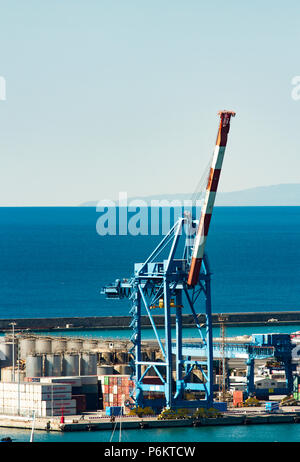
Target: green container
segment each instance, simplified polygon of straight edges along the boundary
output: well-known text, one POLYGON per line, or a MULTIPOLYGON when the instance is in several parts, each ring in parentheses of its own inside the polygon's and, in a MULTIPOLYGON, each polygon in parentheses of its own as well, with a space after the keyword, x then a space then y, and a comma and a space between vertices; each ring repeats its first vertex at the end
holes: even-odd
POLYGON ((109 385, 109 378, 110 377, 106 376, 104 378, 104 385, 109 385))

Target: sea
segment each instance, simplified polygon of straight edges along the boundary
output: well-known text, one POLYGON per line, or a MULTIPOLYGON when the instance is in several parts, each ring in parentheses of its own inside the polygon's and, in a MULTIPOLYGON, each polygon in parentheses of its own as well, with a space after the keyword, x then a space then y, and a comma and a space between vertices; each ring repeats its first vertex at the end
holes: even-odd
MULTIPOLYGON (((106 300, 101 293, 102 287, 116 280, 132 276, 135 262, 143 262, 163 238, 162 233, 154 235, 147 233, 135 235, 128 233, 124 235, 100 235, 96 227, 101 214, 95 207, 2 207, 0 213, 0 318, 62 317, 128 315, 130 306, 128 300, 106 300)), ((206 249, 212 274, 212 311, 216 313, 290 311, 300 311, 300 207, 215 207, 208 238, 206 249)), ((193 442, 297 442, 300 436, 300 426, 295 424, 271 424, 273 425, 189 428, 183 431, 179 429, 128 430, 122 432, 122 442, 164 442, 193 442)), ((48 442, 108 442, 111 437, 110 431, 58 433, 35 431, 35 441, 48 442)), ((110 331, 69 331, 67 335, 129 337, 130 330, 110 331)), ((0 437, 10 436, 17 441, 29 441, 30 431, 0 428, 0 437)), ((244 328, 228 328, 227 335, 240 335, 262 332, 262 327, 244 328)), ((264 327, 263 331, 289 332, 299 330, 300 326, 272 326, 264 327)), ((188 329, 183 333, 193 337, 193 331, 188 329)), ((148 330, 146 338, 152 335, 148 330)), ((219 335, 216 329, 214 335, 219 335)))

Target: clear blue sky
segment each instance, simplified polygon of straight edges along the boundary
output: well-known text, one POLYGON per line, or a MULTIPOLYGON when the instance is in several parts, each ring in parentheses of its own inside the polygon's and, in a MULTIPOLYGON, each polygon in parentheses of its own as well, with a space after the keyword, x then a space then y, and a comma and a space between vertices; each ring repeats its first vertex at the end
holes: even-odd
POLYGON ((230 108, 238 113, 233 121, 219 191, 229 191, 264 185, 300 182, 300 101, 292 100, 292 78, 300 73, 299 47, 300 41, 300 0, 207 1, 195 0, 10 0, 0 4, 0 75, 6 79, 6 101, 0 101, 0 148, 1 158, 0 181, 0 205, 76 205, 86 201, 118 197, 119 191, 127 191, 129 196, 136 196, 193 191, 213 150, 218 123, 217 110, 230 108))

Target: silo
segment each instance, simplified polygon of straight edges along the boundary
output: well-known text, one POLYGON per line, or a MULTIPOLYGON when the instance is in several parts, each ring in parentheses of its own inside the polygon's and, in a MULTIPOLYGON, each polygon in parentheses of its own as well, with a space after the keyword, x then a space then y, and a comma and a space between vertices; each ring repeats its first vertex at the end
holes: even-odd
POLYGON ((97 375, 97 356, 95 353, 83 352, 81 358, 81 366, 80 375, 97 375))
POLYGON ((40 377, 42 376, 42 372, 43 358, 41 355, 28 355, 26 358, 26 377, 40 377))
POLYGON ((63 375, 66 376, 79 376, 79 368, 80 370, 79 364, 80 358, 79 354, 73 353, 67 353, 64 355, 63 362, 63 375))
POLYGON ((94 339, 85 339, 87 340, 83 340, 83 345, 82 347, 84 351, 98 350, 98 340, 94 339))
POLYGON ((45 360, 45 376, 49 377, 54 376, 61 376, 62 370, 62 355, 60 354, 56 354, 50 353, 52 354, 47 354, 45 360))
POLYGON ((7 340, 3 339, 1 339, 0 346, 0 351, 1 367, 5 367, 12 366, 13 364, 13 358, 16 362, 17 358, 17 344, 7 340), (14 356, 13 353, 13 349, 14 351, 14 356))
POLYGON ((113 375, 114 373, 114 367, 112 366, 98 365, 97 368, 97 375, 102 376, 109 375, 113 375))
POLYGON ((47 354, 51 353, 52 349, 52 340, 51 338, 43 337, 38 337, 40 338, 36 338, 35 347, 36 353, 39 354, 47 354))
POLYGON ((67 350, 68 352, 75 351, 77 352, 82 351, 83 345, 83 340, 74 338, 75 339, 68 339, 67 344, 67 350))
POLYGON ((25 338, 20 338, 19 343, 19 353, 20 359, 26 360, 27 356, 30 356, 35 354, 36 352, 35 348, 36 338, 34 337, 23 337, 25 338))
POLYGON ((60 337, 58 338, 53 338, 52 341, 52 347, 51 352, 55 354, 58 353, 62 353, 66 351, 67 345, 67 339, 60 337))

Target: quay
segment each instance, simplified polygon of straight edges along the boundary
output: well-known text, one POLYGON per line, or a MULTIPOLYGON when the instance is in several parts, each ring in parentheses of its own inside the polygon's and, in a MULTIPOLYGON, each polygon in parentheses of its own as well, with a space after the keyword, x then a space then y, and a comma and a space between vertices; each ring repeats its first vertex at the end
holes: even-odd
MULTIPOLYGON (((33 330, 37 331, 50 330, 67 329, 66 328, 82 330, 95 329, 128 329, 132 319, 131 316, 97 316, 93 317, 65 317, 43 318, 20 318, 0 319, 0 332, 12 331, 11 323, 14 322, 16 330, 33 330)), ((300 311, 274 311, 270 312, 254 312, 232 313, 226 313, 226 319, 225 324, 228 326, 254 326, 277 325, 287 325, 300 324, 300 311)), ((182 314, 182 327, 190 327, 194 326, 194 319, 192 315, 182 314)), ((164 315, 153 315, 157 328, 164 326, 164 315)), ((151 323, 148 316, 141 316, 141 324, 143 328, 151 328, 151 323)), ((214 313, 212 316, 212 326, 220 326, 220 322, 219 317, 221 313, 214 313)), ((197 317, 199 323, 205 323, 205 316, 200 313, 197 317)), ((171 315, 171 325, 175 327, 175 315, 171 315)))
MULTIPOLYGON (((242 425, 267 424, 300 423, 300 410, 291 409, 282 411, 279 413, 268 414, 260 408, 251 408, 242 412, 228 411, 220 416, 211 418, 203 417, 196 419, 182 419, 160 420, 155 417, 145 417, 141 418, 128 416, 123 416, 121 419, 117 417, 115 421, 111 422, 109 418, 100 416, 95 413, 83 416, 74 416, 67 418, 62 423, 60 417, 53 418, 49 417, 35 419, 34 427, 36 431, 72 432, 93 431, 111 431, 122 426, 122 429, 143 429, 160 428, 183 427, 221 426, 242 425)), ((12 416, 0 416, 0 427, 11 428, 26 429, 31 430, 32 426, 32 419, 28 417, 12 416)))

